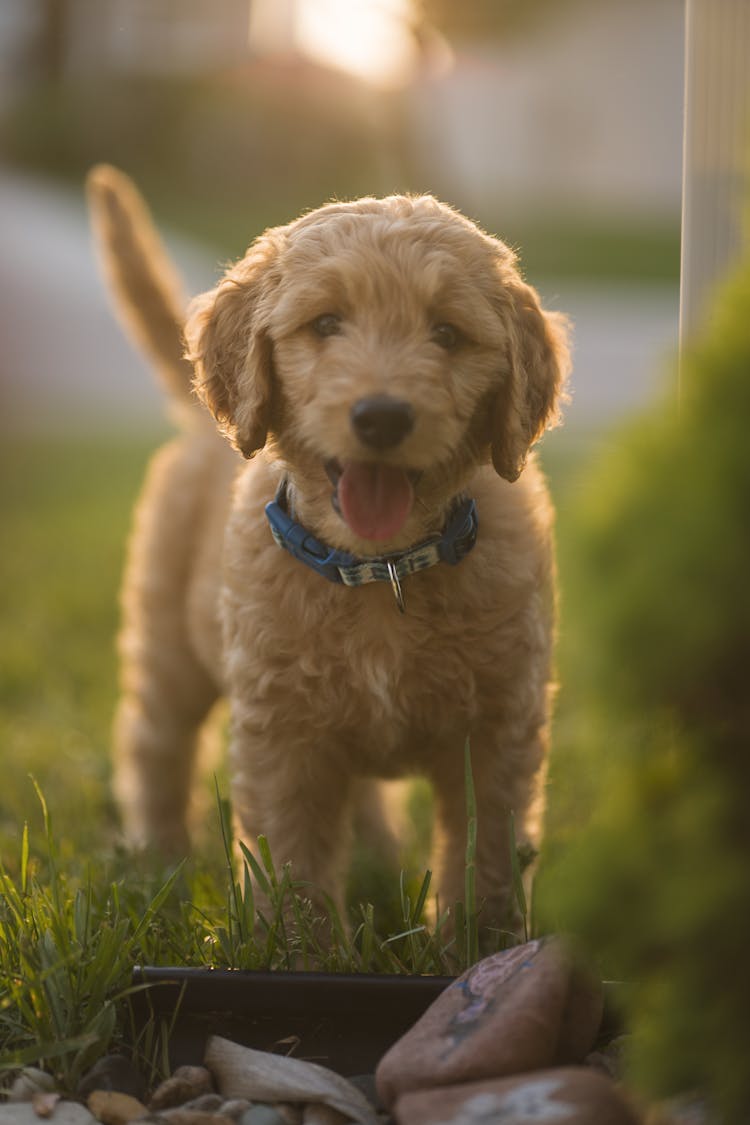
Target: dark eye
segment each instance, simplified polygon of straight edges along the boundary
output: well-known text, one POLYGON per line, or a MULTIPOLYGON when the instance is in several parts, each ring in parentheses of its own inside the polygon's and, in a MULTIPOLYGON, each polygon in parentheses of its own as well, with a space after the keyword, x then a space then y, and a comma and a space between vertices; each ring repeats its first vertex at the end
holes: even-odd
POLYGON ((337 314, 327 313, 317 317, 311 322, 311 326, 316 335, 323 338, 335 335, 341 333, 341 319, 337 314))
POLYGON ((445 350, 450 351, 457 347, 462 338, 460 331, 456 327, 449 323, 445 322, 434 324, 431 331, 431 337, 432 341, 445 350))

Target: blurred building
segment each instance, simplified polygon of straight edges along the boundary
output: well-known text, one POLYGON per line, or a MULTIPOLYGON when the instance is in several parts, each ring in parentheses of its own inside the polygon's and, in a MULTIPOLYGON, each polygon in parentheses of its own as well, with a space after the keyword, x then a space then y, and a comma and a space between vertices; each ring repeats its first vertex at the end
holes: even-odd
POLYGON ((189 71, 209 71, 246 61, 248 52, 249 0, 101 0, 67 0, 69 11, 68 52, 65 65, 71 70, 112 69, 168 74, 189 71))
MULTIPOLYGON (((454 54, 452 67, 437 72, 416 65, 389 114, 398 113, 424 181, 478 215, 521 204, 531 210, 623 212, 660 218, 678 215, 681 189, 683 88, 684 0, 563 0, 544 6, 540 17, 529 20, 525 31, 479 43, 464 43, 454 54)), ((31 81, 41 68, 65 77, 91 73, 169 75, 251 68, 261 60, 299 58, 299 0, 2 0, 0 26, 5 83, 31 81)))
POLYGON ((667 217, 680 213, 682 155, 684 0, 630 0, 626 3, 584 0, 572 6, 562 4, 551 10, 547 20, 533 24, 533 35, 465 49, 457 55, 454 69, 437 82, 426 82, 417 87, 415 139, 423 161, 438 167, 445 193, 457 195, 478 213, 497 210, 498 193, 533 209, 596 209, 667 217))
POLYGON ((210 71, 247 60, 248 49, 249 0, 2 0, 0 7, 0 47, 6 83, 9 75, 18 82, 37 80, 45 70, 50 78, 98 71, 159 74, 210 71))

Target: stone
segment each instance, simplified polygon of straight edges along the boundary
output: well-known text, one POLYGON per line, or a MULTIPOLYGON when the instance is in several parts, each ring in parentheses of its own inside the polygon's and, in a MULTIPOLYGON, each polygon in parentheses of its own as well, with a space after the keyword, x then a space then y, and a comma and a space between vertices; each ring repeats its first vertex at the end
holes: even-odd
POLYGON ((26 1067, 14 1078, 7 1095, 7 1102, 29 1102, 37 1093, 54 1093, 56 1086, 55 1081, 52 1075, 36 1067, 26 1067))
POLYGON ((715 1107, 712 1107, 708 1100, 699 1093, 691 1093, 666 1100, 649 1107, 646 1116, 645 1125, 721 1125, 719 1114, 715 1107))
POLYGON ((101 1057, 79 1081, 76 1091, 77 1095, 84 1100, 95 1090, 108 1090, 130 1095, 140 1101, 144 1101, 147 1086, 145 1078, 129 1058, 118 1054, 110 1054, 101 1057))
POLYGON ((149 1116, 163 1123, 167 1122, 171 1125, 232 1125, 232 1119, 220 1111, 214 1112, 189 1109, 183 1106, 175 1106, 160 1112, 151 1111, 149 1116))
POLYGON ((240 1120, 240 1125, 286 1125, 286 1120, 284 1116, 275 1106, 263 1103, 257 1103, 245 1111, 240 1120))
POLYGON ((375 1073, 378 1094, 385 1107, 393 1106, 398 1096, 410 1090, 502 1077, 581 1061, 594 1045, 604 1011, 602 985, 582 971, 559 938, 536 940, 483 959, 463 974, 438 997, 419 1020, 382 1058, 375 1073))
POLYGON ((620 1036, 590 1053, 584 1058, 585 1065, 597 1070, 614 1080, 622 1079, 625 1069, 625 1059, 630 1043, 631 1036, 620 1036))
POLYGON ((172 1075, 158 1086, 151 1097, 148 1104, 149 1110, 158 1112, 171 1107, 183 1105, 194 1100, 203 1095, 215 1093, 212 1076, 206 1068, 201 1066, 181 1066, 176 1069, 172 1075))
POLYGON ((380 1100, 377 1091, 374 1074, 365 1074, 348 1077, 348 1081, 359 1090, 363 1094, 378 1113, 383 1112, 385 1108, 380 1100))
POLYGON ((409 1092, 399 1098, 394 1108, 397 1125, 639 1125, 639 1118, 611 1081, 594 1071, 581 1067, 544 1070, 515 1077, 409 1092))
POLYGON ((286 1125, 302 1125, 303 1119, 304 1107, 297 1103, 285 1103, 275 1103, 274 1106, 283 1117, 286 1125))
MULTIPOLYGON (((86 1107, 77 1102, 61 1101, 57 1103, 52 1120, 55 1125, 96 1125, 96 1120, 86 1107)), ((0 1125, 40 1125, 40 1119, 29 1101, 12 1103, 0 1103, 0 1125)))
POLYGON ((324 1103, 306 1103, 303 1113, 302 1125, 349 1125, 350 1119, 340 1111, 324 1103))
POLYGON ((227 1098, 246 1097, 252 1102, 274 1103, 278 1102, 323 1103, 338 1111, 346 1120, 363 1125, 377 1125, 375 1114, 370 1104, 360 1091, 340 1075, 319 1065, 287 1056, 281 1056, 248 1048, 217 1036, 211 1036, 206 1046, 204 1062, 213 1075, 220 1093, 227 1098))
POLYGON ((33 1094, 31 1100, 31 1105, 37 1117, 45 1119, 52 1116, 61 1098, 60 1094, 56 1092, 46 1092, 38 1091, 33 1094))
MULTIPOLYGON (((220 1111, 222 1115, 229 1118, 233 1121, 238 1122, 244 1113, 250 1106, 250 1102, 246 1099, 231 1099, 223 1102, 219 1095, 205 1095, 203 1099, 198 1099, 199 1102, 210 1097, 219 1097, 220 1105, 220 1111)), ((197 1102, 192 1104, 197 1106, 197 1102)))
POLYGON ((86 1103, 94 1117, 104 1125, 125 1125, 129 1122, 144 1116, 147 1112, 145 1105, 137 1099, 127 1094, 112 1090, 94 1090, 89 1095, 86 1103))
MULTIPOLYGON (((189 1101, 185 1102, 182 1108, 186 1110, 215 1113, 218 1112, 225 1116, 231 1116, 227 1111, 227 1103, 219 1093, 205 1093, 189 1101)), ((247 1107, 248 1103, 244 1100, 241 1104, 243 1110, 247 1107)), ((162 1112, 165 1117, 169 1117, 169 1109, 162 1112)))

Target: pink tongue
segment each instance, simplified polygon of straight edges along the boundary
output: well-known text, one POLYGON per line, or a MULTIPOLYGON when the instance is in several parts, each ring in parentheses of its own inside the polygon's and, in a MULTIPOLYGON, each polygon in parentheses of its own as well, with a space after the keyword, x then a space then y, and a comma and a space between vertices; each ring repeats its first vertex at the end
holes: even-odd
POLYGON ((338 484, 338 496, 342 516, 353 532, 362 538, 373 540, 386 540, 397 534, 403 526, 411 510, 413 502, 413 489, 406 472, 400 468, 369 462, 352 461, 346 463, 338 484))

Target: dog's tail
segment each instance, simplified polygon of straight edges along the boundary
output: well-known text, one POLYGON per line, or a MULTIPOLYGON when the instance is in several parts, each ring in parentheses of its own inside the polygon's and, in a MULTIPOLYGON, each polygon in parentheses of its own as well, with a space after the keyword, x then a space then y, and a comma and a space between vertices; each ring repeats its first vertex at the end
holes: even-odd
POLYGON ((86 186, 92 225, 99 254, 109 289, 114 299, 116 312, 125 330, 155 366, 170 399, 177 404, 194 402, 191 390, 193 367, 184 357, 183 333, 185 302, 182 285, 151 219, 147 206, 130 178, 112 166, 101 164, 91 169, 87 177, 86 186))

